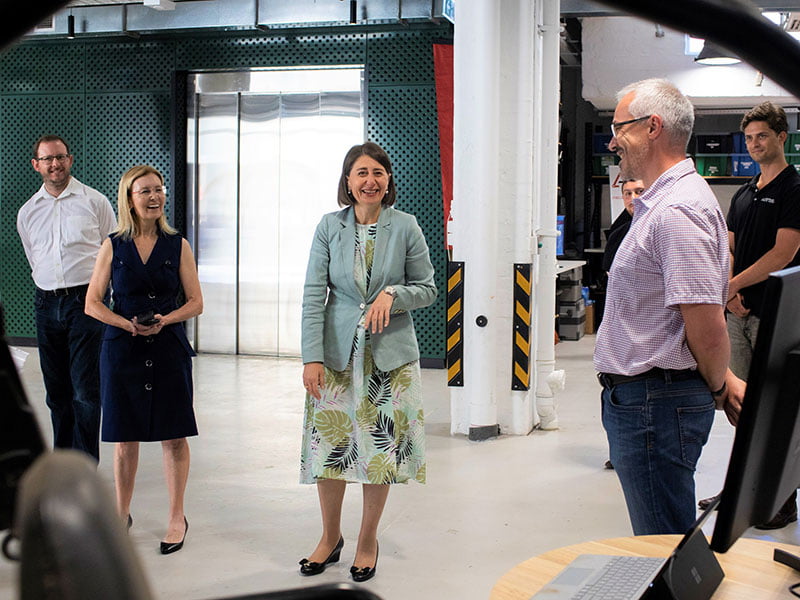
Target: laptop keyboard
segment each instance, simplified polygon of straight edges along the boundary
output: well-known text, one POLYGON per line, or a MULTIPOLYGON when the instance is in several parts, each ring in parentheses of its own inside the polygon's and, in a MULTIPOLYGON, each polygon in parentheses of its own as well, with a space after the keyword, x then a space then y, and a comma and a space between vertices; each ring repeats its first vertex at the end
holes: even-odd
POLYGON ((610 560, 599 579, 585 586, 572 596, 572 600, 626 600, 639 598, 641 587, 653 578, 665 560, 661 558, 619 556, 610 560))

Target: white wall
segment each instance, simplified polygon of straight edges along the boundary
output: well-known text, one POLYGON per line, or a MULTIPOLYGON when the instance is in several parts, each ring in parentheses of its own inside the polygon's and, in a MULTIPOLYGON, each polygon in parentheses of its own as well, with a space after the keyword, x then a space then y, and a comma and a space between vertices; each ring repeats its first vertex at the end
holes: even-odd
POLYGON ((684 54, 685 34, 664 28, 664 37, 655 37, 656 28, 653 23, 632 17, 589 17, 582 20, 583 97, 599 110, 614 110, 616 92, 629 83, 652 77, 665 77, 678 86, 684 94, 688 95, 696 107, 721 108, 749 108, 765 100, 770 100, 784 106, 797 104, 798 100, 766 77, 761 84, 757 85, 758 71, 745 64, 712 67, 695 64, 693 57, 684 54))

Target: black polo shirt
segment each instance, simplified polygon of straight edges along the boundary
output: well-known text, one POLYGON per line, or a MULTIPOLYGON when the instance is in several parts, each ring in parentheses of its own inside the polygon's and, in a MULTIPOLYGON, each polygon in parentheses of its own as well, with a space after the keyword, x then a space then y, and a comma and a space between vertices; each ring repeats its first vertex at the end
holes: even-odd
MULTIPOLYGON (((793 165, 789 165, 762 189, 757 189, 758 175, 738 190, 733 197, 727 218, 728 231, 733 231, 735 244, 733 274, 737 275, 752 265, 775 245, 777 231, 781 228, 791 228, 800 230, 800 176, 793 165)), ((766 285, 765 281, 741 290, 745 306, 750 309, 752 314, 761 317, 762 298, 766 285)), ((800 265, 800 251, 798 253, 788 266, 800 265)))

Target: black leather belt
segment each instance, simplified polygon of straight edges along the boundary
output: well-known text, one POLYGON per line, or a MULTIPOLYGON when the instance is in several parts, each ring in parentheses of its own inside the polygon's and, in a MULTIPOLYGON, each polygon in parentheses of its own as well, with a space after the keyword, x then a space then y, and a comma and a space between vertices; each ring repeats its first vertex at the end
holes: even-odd
POLYGON ((692 369, 674 370, 657 368, 653 368, 637 375, 625 375, 606 373, 598 373, 597 377, 603 387, 609 389, 618 385, 638 381, 649 379, 661 379, 665 381, 678 381, 691 379, 699 376, 698 372, 692 369))
POLYGON ((82 285, 74 286, 72 287, 60 288, 52 290, 44 290, 37 287, 38 290, 46 296, 66 296, 72 294, 81 293, 85 293, 88 288, 88 284, 84 284, 82 285))

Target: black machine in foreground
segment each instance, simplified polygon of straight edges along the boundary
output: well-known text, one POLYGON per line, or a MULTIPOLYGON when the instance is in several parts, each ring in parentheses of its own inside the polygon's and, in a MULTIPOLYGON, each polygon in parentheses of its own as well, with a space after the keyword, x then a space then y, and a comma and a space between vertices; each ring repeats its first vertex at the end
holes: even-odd
POLYGON ((770 274, 765 293, 765 302, 748 379, 748 383, 714 529, 711 549, 724 553, 749 526, 770 521, 800 483, 800 357, 800 266, 770 274))

